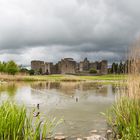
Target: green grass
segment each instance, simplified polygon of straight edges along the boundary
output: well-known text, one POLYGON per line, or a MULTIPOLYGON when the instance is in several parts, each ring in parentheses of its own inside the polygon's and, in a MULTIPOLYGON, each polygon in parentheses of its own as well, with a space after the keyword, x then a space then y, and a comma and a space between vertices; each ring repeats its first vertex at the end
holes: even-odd
POLYGON ((114 135, 116 139, 125 140, 140 140, 140 99, 135 99, 127 97, 121 97, 121 98, 117 100, 117 101, 110 110, 109 109, 106 115, 108 122, 109 126, 111 126, 114 135))
POLYGON ((124 75, 119 75, 109 74, 107 75, 93 76, 80 76, 80 79, 91 80, 123 80, 128 76, 124 75))
POLYGON ((32 112, 27 115, 27 111, 25 107, 26 106, 18 106, 17 104, 10 102, 6 101, 5 103, 4 101, 0 107, 0 140, 39 140, 40 138, 45 139, 53 130, 58 124, 55 119, 51 120, 50 121, 47 117, 43 122, 39 116, 34 118, 32 112))
POLYGON ((124 75, 126 76, 122 75, 113 75, 107 74, 109 75, 93 76, 82 76, 66 75, 40 75, 28 76, 14 75, 16 76, 6 75, 0 75, 0 79, 6 81, 74 81, 72 82, 81 81, 104 81, 102 80, 106 81, 104 80, 109 81, 114 81, 123 80, 128 76, 124 75))

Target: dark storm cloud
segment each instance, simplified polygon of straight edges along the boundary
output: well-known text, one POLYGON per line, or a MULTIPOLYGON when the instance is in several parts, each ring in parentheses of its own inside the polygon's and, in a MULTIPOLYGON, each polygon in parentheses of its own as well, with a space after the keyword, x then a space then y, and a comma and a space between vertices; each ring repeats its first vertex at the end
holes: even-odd
POLYGON ((22 1, 14 0, 1 0, 0 3, 0 60, 6 61, 10 59, 15 59, 18 63, 29 64, 31 59, 38 59, 57 62, 56 61, 63 57, 73 57, 77 60, 83 59, 83 57, 87 57, 92 60, 104 59, 113 60, 119 59, 124 57, 124 53, 126 52, 128 47, 139 35, 140 31, 139 27, 140 23, 139 11, 140 1, 138 0, 133 1, 131 0, 123 0, 119 1, 113 0, 48 0, 26 0, 22 1))

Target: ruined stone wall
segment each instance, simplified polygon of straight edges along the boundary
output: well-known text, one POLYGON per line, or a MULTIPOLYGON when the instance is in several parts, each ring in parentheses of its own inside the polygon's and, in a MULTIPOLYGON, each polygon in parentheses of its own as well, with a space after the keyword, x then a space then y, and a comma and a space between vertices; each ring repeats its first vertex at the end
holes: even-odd
POLYGON ((96 71, 97 69, 97 73, 100 74, 107 74, 108 72, 108 65, 106 60, 104 60, 100 62, 96 61, 97 62, 90 62, 86 59, 88 58, 85 58, 84 61, 80 62, 79 69, 80 72, 90 71, 91 68, 95 69, 96 71))
POLYGON ((53 65, 50 66, 51 72, 51 74, 59 74, 58 71, 57 63, 56 65, 51 64, 53 65))
POLYGON ((43 72, 44 70, 44 61, 40 61, 36 60, 38 61, 34 60, 35 61, 31 61, 31 69, 33 69, 37 75, 39 72, 41 68, 43 72))
POLYGON ((96 61, 97 62, 89 62, 86 57, 83 61, 79 63, 75 63, 77 62, 75 61, 71 58, 66 58, 64 59, 63 59, 56 64, 54 66, 54 64, 50 62, 45 62, 44 64, 44 61, 31 61, 31 67, 35 72, 35 74, 73 74, 80 72, 84 72, 88 73, 92 67, 93 68, 98 71, 96 72, 102 74, 107 74, 108 72, 108 64, 106 60, 104 60, 100 62, 96 61), (42 73, 39 73, 40 70, 40 68, 42 73))
POLYGON ((107 74, 108 72, 108 62, 105 60, 103 60, 99 63, 101 63, 101 68, 100 73, 103 74, 107 74))
POLYGON ((61 71, 60 69, 61 73, 62 74, 75 74, 76 72, 76 62, 72 59, 68 59, 70 58, 66 59, 68 58, 64 59, 62 59, 61 62, 61 71))
POLYGON ((41 64, 40 70, 41 68, 41 73, 39 74, 45 74, 45 64, 41 64))
POLYGON ((83 69, 84 65, 83 62, 80 62, 79 65, 79 70, 80 72, 85 71, 83 69))
POLYGON ((89 71, 90 66, 90 62, 86 59, 88 58, 85 58, 84 61, 80 62, 80 69, 79 67, 80 72, 85 71, 89 71))
POLYGON ((45 65, 45 73, 48 74, 57 74, 57 65, 55 65, 51 62, 46 62, 45 65))
POLYGON ((93 62, 91 62, 89 68, 89 69, 93 69, 92 68, 96 70, 97 70, 97 63, 93 62))
POLYGON ((54 74, 61 74, 61 63, 59 61, 58 63, 54 65, 54 74))

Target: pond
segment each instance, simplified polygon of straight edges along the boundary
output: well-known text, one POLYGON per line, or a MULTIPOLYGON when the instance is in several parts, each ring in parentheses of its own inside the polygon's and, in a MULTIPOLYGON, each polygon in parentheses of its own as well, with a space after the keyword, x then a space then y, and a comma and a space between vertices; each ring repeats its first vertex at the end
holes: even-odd
POLYGON ((59 119, 63 117, 63 123, 56 128, 55 133, 63 132, 66 136, 77 136, 77 137, 89 135, 89 132, 94 129, 98 130, 101 135, 104 134, 107 129, 107 124, 105 118, 101 114, 101 112, 104 112, 114 103, 116 90, 112 84, 105 84, 90 82, 46 82, 20 83, 15 82, 6 84, 0 86, 0 97, 1 101, 6 100, 8 97, 11 100, 15 100, 18 104, 24 103, 28 108, 35 107, 38 103, 40 106, 40 111, 43 116, 55 117, 59 119))

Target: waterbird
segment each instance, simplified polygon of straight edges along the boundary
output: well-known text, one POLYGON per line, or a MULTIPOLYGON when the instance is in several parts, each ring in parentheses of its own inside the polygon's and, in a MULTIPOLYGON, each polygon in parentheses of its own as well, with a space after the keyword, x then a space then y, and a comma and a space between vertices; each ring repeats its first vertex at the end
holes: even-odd
POLYGON ((33 114, 34 118, 35 117, 39 116, 40 112, 35 113, 34 111, 33 114))
POLYGON ((37 109, 39 109, 39 104, 37 104, 37 109))

